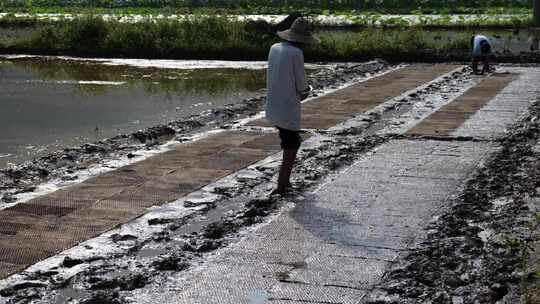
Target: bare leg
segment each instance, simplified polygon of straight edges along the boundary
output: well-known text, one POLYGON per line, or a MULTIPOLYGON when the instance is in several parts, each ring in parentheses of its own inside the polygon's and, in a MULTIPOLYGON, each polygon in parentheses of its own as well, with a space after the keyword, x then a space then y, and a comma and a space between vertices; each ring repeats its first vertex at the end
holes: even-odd
POLYGON ((290 188, 290 178, 291 174, 294 164, 297 155, 298 149, 288 149, 283 151, 283 161, 280 170, 278 180, 278 184, 277 188, 275 192, 280 193, 284 193, 289 186, 290 188))
POLYGON ((474 74, 478 74, 478 62, 474 57, 472 61, 472 66, 473 72, 474 74))
POLYGON ((485 56, 487 57, 485 58, 483 67, 482 74, 485 72, 488 72, 489 74, 490 69, 489 62, 490 64, 490 60, 489 56, 485 56))

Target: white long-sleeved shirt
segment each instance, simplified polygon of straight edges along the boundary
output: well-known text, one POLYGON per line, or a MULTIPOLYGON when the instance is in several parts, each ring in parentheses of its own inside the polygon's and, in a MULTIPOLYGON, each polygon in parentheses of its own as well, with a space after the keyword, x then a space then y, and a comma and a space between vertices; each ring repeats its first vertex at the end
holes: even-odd
POLYGON ((275 44, 271 47, 268 59, 267 86, 266 119, 274 125, 284 129, 296 131, 300 130, 301 105, 300 92, 304 91, 308 88, 306 80, 304 65, 304 59, 302 50, 287 42, 284 42, 275 44))
POLYGON ((474 37, 473 44, 473 56, 479 56, 490 55, 491 53, 491 52, 486 54, 482 53, 481 48, 481 43, 482 41, 486 41, 489 43, 490 43, 489 39, 485 36, 481 35, 477 35, 474 37))

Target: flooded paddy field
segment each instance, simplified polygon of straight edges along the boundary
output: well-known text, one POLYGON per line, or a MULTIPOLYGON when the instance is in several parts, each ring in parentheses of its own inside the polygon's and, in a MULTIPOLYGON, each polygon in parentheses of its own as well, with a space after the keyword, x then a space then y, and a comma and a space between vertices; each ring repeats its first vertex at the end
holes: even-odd
POLYGON ((213 108, 263 94, 265 83, 265 70, 260 68, 255 69, 218 67, 209 69, 190 68, 186 69, 164 69, 148 66, 142 68, 123 65, 106 65, 99 62, 26 58, 12 60, 0 60, 0 85, 2 92, 0 118, 0 168, 10 163, 19 163, 48 153, 54 150, 100 140, 120 134, 125 134, 162 123, 183 118, 213 108))

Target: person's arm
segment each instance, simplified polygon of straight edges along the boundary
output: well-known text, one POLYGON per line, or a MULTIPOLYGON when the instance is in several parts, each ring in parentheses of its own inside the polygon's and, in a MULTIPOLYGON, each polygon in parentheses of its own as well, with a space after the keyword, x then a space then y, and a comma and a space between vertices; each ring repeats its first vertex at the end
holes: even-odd
POLYGON ((306 79, 304 64, 304 60, 303 53, 301 53, 293 59, 293 68, 295 81, 296 91, 300 96, 302 101, 307 98, 309 93, 309 88, 306 79))

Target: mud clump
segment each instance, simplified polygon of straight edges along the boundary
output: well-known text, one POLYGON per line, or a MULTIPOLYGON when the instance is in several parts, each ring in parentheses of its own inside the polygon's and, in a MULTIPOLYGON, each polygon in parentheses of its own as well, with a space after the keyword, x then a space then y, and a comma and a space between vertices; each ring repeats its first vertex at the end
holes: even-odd
POLYGON ((174 219, 160 218, 152 218, 154 219, 149 219, 148 222, 149 225, 159 225, 168 224, 174 222, 174 219))
POLYGON ((133 137, 138 140, 142 143, 146 143, 148 141, 152 141, 157 140, 161 137, 169 135, 173 135, 177 132, 174 129, 168 126, 157 126, 148 129, 144 131, 139 131, 132 134, 133 137))
POLYGON ((200 253, 212 251, 218 249, 221 245, 222 247, 222 242, 218 240, 214 240, 203 239, 199 240, 195 240, 193 243, 187 244, 185 245, 183 249, 187 251, 197 252, 200 253))
POLYGON ((17 200, 14 196, 10 195, 5 195, 1 198, 1 202, 6 203, 4 204, 8 204, 16 202, 17 200))
MULTIPOLYGON (((61 266, 67 268, 71 268, 81 264, 89 263, 103 259, 104 258, 100 256, 96 256, 86 259, 79 259, 68 257, 67 255, 62 262, 61 266)), ((49 276, 56 273, 58 273, 54 271, 48 271, 50 272, 46 272, 40 273, 40 275, 45 276, 49 276)))
POLYGON ((77 265, 84 263, 84 261, 79 259, 73 259, 69 257, 65 257, 62 263, 62 266, 67 268, 71 268, 77 265))
POLYGON ((169 256, 161 258, 160 260, 154 262, 152 265, 155 269, 162 271, 182 271, 187 269, 190 265, 189 263, 185 262, 185 256, 183 255, 178 255, 174 254, 169 256))
POLYGON ((129 241, 137 240, 137 237, 133 235, 127 234, 122 235, 120 234, 114 234, 110 236, 111 240, 116 243, 118 242, 129 241))
POLYGON ((265 199, 256 199, 251 201, 246 204, 246 210, 242 214, 238 215, 247 223, 253 224, 259 221, 261 217, 267 216, 275 207, 276 201, 271 198, 265 199))
POLYGON ((218 239, 222 238, 225 234, 229 233, 235 230, 236 226, 234 222, 230 221, 223 221, 219 222, 213 223, 207 226, 203 231, 202 236, 211 239, 218 239))
POLYGON ((4 297, 9 297, 14 295, 18 293, 23 290, 30 289, 38 288, 42 288, 48 286, 44 283, 38 282, 23 282, 14 285, 10 287, 0 290, 0 295, 4 297))
POLYGON ((95 277, 89 280, 91 284, 90 289, 94 290, 105 289, 117 289, 130 291, 135 289, 144 287, 149 281, 148 277, 140 273, 131 273, 126 275, 114 278, 101 278, 95 277))
POLYGON ((245 226, 251 225, 257 222, 260 222, 261 218, 267 215, 277 207, 277 200, 272 198, 266 198, 264 199, 256 198, 251 200, 250 200, 245 204, 243 209, 216 222, 207 225, 200 233, 200 237, 204 239, 214 240, 218 240, 223 238, 227 235, 237 232, 241 228, 245 226))

